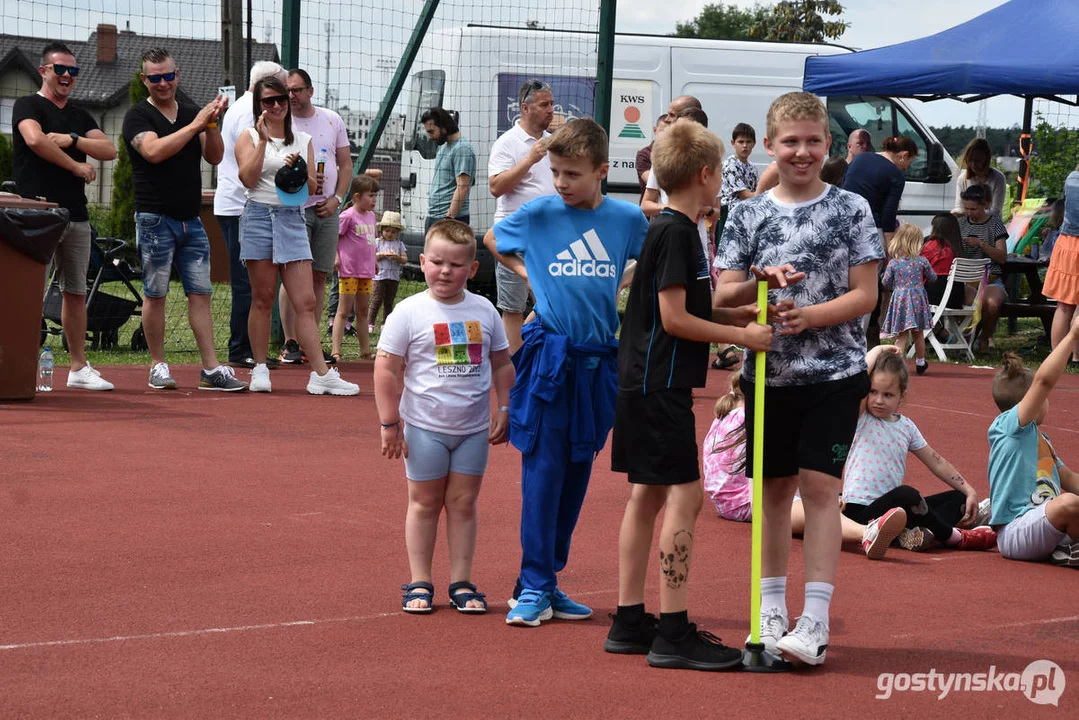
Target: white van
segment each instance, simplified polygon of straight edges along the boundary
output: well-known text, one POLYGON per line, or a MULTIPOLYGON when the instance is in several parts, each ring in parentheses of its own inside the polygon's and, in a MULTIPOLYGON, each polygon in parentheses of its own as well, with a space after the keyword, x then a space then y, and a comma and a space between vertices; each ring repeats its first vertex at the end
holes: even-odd
MULTIPOLYGON (((470 222, 480 237, 489 229, 496 204, 488 189, 487 164, 491 145, 518 118, 517 93, 523 82, 535 76, 552 84, 556 106, 556 122, 593 115, 596 34, 469 26, 430 32, 413 66, 409 87, 404 150, 401 167, 401 203, 412 257, 426 216, 428 192, 437 148, 427 137, 419 118, 429 107, 440 106, 457 114, 461 132, 474 145, 478 167, 470 196, 470 222)), ((766 110, 778 95, 801 88, 806 57, 850 52, 846 48, 828 45, 694 39, 618 34, 615 43, 610 138, 609 194, 634 202, 640 197, 634 162, 637 151, 652 141, 652 127, 674 96, 693 95, 701 100, 711 128, 728 145, 735 124, 746 121, 756 129, 758 142, 750 159, 762 169, 772 161, 763 148, 766 110)), ((919 155, 909 169, 900 214, 906 220, 926 227, 932 215, 953 208, 956 165, 931 132, 901 100, 874 96, 845 96, 826 98, 833 138, 832 155, 845 155, 847 136, 856 129, 868 130, 876 148, 885 137, 907 135, 919 146, 919 155)), ((490 256, 481 257, 481 276, 487 276, 490 256)))

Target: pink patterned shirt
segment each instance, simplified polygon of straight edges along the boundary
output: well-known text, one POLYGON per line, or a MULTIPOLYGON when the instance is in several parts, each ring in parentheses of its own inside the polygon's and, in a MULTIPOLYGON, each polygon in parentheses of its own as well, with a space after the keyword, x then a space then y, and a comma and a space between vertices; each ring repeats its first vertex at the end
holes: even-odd
POLYGON ((711 498, 719 515, 725 519, 743 522, 750 522, 752 513, 752 489, 744 472, 735 472, 746 450, 744 442, 732 448, 715 452, 716 448, 723 446, 729 435, 738 432, 745 422, 744 407, 737 407, 723 418, 714 420, 705 438, 703 445, 704 488, 711 498))

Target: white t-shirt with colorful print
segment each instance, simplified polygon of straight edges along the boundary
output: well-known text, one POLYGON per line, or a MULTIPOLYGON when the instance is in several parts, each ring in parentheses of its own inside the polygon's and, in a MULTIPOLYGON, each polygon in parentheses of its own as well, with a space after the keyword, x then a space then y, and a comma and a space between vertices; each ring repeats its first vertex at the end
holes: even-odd
POLYGON ((386 320, 377 349, 405 358, 404 383, 400 406, 400 416, 407 424, 430 431, 453 435, 470 435, 488 428, 490 423, 490 391, 492 380, 490 353, 508 348, 508 341, 498 312, 487 299, 466 290, 462 301, 453 305, 440 302, 425 291, 402 300, 386 320))

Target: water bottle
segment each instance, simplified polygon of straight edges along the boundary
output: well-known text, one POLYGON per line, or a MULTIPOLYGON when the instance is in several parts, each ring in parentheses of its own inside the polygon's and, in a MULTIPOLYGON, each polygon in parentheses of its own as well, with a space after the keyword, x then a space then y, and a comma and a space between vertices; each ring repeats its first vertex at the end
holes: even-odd
POLYGON ((54 358, 50 348, 46 347, 40 356, 39 361, 37 379, 37 392, 51 392, 53 389, 53 380, 54 358))
MULTIPOLYGON (((316 170, 319 175, 323 175, 328 159, 328 153, 326 148, 321 148, 316 156, 316 170)), ((323 192, 323 180, 319 179, 316 189, 315 194, 320 196, 323 192)))

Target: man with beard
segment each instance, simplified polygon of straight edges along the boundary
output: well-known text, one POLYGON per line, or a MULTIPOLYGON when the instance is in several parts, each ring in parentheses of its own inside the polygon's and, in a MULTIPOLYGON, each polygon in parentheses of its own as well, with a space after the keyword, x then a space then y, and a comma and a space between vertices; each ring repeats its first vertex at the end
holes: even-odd
POLYGON ((70 49, 62 43, 53 41, 44 47, 38 71, 42 78, 42 87, 38 93, 18 99, 12 111, 14 173, 18 192, 25 197, 43 197, 68 210, 70 222, 55 252, 54 260, 62 294, 61 320, 71 359, 67 387, 104 391, 114 387, 86 362, 85 351, 87 315, 85 302, 91 235, 85 186, 96 179, 96 170, 87 161, 87 156, 104 162, 116 158, 116 148, 86 111, 69 103, 80 70, 70 49))
POLYGON ((434 107, 422 114, 421 119, 428 137, 439 146, 436 157, 433 180, 430 189, 425 232, 435 222, 444 218, 456 219, 467 224, 469 220, 469 210, 468 197, 475 172, 476 156, 471 143, 463 137, 454 118, 444 108, 434 107))
MULTIPOLYGON (((521 117, 513 127, 496 140, 492 148, 488 166, 490 192, 497 198, 494 224, 510 215, 524 203, 538 197, 556 194, 544 139, 549 136, 548 129, 554 117, 554 103, 552 89, 546 82, 534 79, 527 82, 521 87, 518 98, 521 117)), ((528 283, 504 265, 498 264, 495 270, 497 285, 497 306, 502 312, 502 320, 510 345, 511 355, 521 346, 521 329, 529 293, 528 283)))

